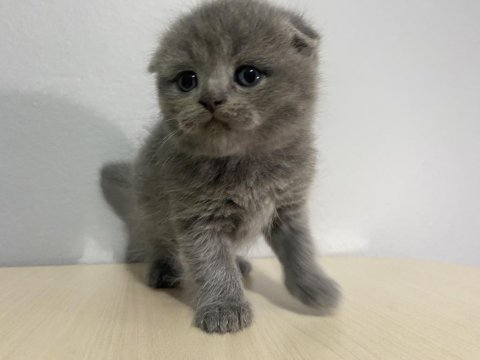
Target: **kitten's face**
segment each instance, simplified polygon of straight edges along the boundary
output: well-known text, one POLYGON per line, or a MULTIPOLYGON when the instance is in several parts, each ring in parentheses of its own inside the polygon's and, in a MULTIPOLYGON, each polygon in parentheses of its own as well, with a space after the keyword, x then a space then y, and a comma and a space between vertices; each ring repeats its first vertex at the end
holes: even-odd
POLYGON ((279 147, 309 123, 308 116, 313 103, 316 83, 316 57, 314 53, 317 35, 298 18, 284 11, 264 4, 251 1, 232 1, 226 0, 208 4, 179 20, 165 37, 150 66, 151 71, 157 72, 160 103, 168 127, 180 148, 189 153, 211 156, 241 155, 251 151, 260 151, 279 147))

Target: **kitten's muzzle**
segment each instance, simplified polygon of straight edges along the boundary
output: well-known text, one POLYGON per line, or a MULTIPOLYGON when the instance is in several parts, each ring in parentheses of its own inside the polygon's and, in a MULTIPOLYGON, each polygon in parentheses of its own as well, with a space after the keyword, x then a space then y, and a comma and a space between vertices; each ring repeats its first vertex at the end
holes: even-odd
POLYGON ((206 128, 213 129, 211 128, 217 129, 221 129, 229 131, 231 129, 230 125, 226 122, 219 119, 213 116, 212 117, 204 126, 206 128))
POLYGON ((218 106, 219 106, 226 101, 225 100, 224 98, 209 98, 205 99, 201 99, 199 102, 202 106, 206 108, 209 112, 213 114, 216 110, 218 106))

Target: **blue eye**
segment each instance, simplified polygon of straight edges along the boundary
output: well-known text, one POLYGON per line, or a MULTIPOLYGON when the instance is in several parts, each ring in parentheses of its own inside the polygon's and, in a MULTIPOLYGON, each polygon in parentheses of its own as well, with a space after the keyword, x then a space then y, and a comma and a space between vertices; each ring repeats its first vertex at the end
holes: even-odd
POLYGON ((186 71, 181 73, 177 76, 177 78, 176 82, 179 89, 184 92, 189 92, 196 88, 198 83, 197 76, 194 72, 190 71, 186 71))
POLYGON ((244 87, 253 87, 259 83, 263 76, 261 72, 253 66, 247 65, 243 65, 236 70, 235 75, 235 81, 240 85, 244 87))

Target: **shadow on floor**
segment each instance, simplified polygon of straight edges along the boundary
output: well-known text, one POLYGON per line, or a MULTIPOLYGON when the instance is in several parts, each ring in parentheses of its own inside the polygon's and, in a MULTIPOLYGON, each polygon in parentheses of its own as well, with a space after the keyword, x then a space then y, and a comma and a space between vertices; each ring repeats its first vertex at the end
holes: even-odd
MULTIPOLYGON (((322 316, 320 312, 304 305, 291 295, 287 291, 283 284, 258 270, 254 270, 251 274, 244 278, 245 289, 251 292, 256 293, 266 299, 273 305, 288 311, 296 313, 300 315, 315 316, 322 316)), ((185 305, 192 308, 191 298, 188 292, 183 289, 158 289, 157 291, 166 294, 185 305)), ((141 282, 146 287, 145 277, 146 265, 137 263, 127 265, 127 269, 137 282, 141 282)))
POLYGON ((324 316, 321 312, 315 309, 308 307, 295 298, 290 294, 282 283, 275 279, 273 279, 268 275, 258 270, 255 270, 244 280, 245 288, 250 291, 258 294, 265 298, 272 304, 285 310, 302 315, 317 316, 324 316))

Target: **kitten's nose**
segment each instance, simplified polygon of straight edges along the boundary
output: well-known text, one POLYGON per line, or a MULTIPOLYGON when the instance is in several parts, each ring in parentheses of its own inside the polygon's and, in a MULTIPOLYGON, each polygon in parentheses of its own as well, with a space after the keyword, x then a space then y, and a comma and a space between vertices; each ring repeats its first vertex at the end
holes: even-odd
POLYGON ((225 100, 220 98, 206 98, 208 99, 203 99, 199 101, 200 104, 206 108, 209 112, 214 113, 217 107, 222 104, 225 100))

